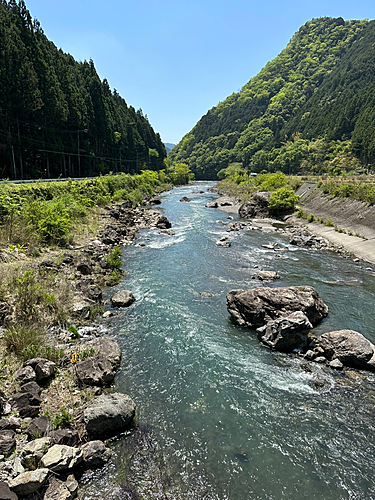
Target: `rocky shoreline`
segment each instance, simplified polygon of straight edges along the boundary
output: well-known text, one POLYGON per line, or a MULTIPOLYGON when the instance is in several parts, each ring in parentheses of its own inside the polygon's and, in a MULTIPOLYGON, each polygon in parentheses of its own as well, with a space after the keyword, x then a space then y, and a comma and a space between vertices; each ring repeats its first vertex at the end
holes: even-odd
MULTIPOLYGON (((120 266, 112 266, 109 257, 115 247, 134 244, 137 231, 143 228, 155 227, 164 232, 171 226, 168 220, 157 211, 143 207, 132 208, 129 203, 107 207, 102 216, 103 223, 95 238, 78 247, 68 248, 62 257, 49 254, 49 258, 30 262, 28 266, 54 272, 71 283, 73 289, 70 306, 70 320, 83 325, 77 328, 52 327, 45 334, 51 345, 56 346, 65 354, 56 362, 40 357, 29 359, 13 373, 5 368, 2 372, 0 399, 0 499, 18 499, 69 500, 77 496, 79 478, 83 472, 103 466, 112 455, 104 440, 135 427, 136 405, 128 395, 114 392, 112 386, 116 372, 121 365, 121 352, 116 341, 108 336, 105 328, 99 324, 92 324, 93 311, 101 314, 105 306, 102 295, 102 287, 114 285, 122 274, 112 275, 120 266)), ((135 299, 129 291, 120 291, 112 297, 111 308, 129 307, 135 299)), ((161 201, 155 198, 145 201, 146 205, 156 205, 161 201)), ((7 315, 11 315, 12 308, 11 303, 3 305, 7 315)), ((102 316, 109 317, 114 313, 109 309, 102 316)), ((2 260, 7 262, 7 255, 3 251, 2 260)))

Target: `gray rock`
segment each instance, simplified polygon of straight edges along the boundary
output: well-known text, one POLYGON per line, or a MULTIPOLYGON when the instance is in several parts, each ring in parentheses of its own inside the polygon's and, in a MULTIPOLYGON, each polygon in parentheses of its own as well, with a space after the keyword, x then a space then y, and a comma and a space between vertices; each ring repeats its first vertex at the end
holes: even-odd
POLYGON ((16 379, 21 381, 21 383, 26 383, 31 382, 36 380, 36 374, 32 367, 30 366, 20 368, 15 374, 16 379))
POLYGON ((329 360, 338 359, 346 366, 366 368, 368 369, 368 363, 374 355, 374 345, 366 339, 362 334, 352 330, 340 330, 338 331, 328 332, 323 334, 315 340, 316 346, 321 348, 324 350, 324 354, 329 360))
POLYGON ((56 368, 56 364, 48 359, 42 358, 35 358, 28 360, 25 364, 25 366, 31 366, 34 370, 36 374, 36 381, 46 380, 54 375, 56 368))
POLYGON ((217 208, 218 206, 218 204, 216 200, 211 202, 206 203, 205 207, 210 208, 217 208))
POLYGON ((1 431, 0 432, 0 454, 7 456, 8 455, 15 449, 16 443, 15 439, 14 438, 15 434, 13 430, 3 430, 1 431))
POLYGON ((73 474, 70 474, 65 482, 55 477, 53 477, 50 479, 48 487, 44 495, 43 500, 73 500, 76 496, 78 488, 78 483, 75 479, 73 474))
POLYGON ((116 370, 120 367, 122 356, 122 354, 118 344, 114 339, 107 337, 100 337, 89 341, 84 344, 85 349, 93 349, 97 353, 105 357, 111 364, 113 369, 116 370))
POLYGON ((115 307, 128 307, 136 300, 134 296, 131 291, 125 290, 121 290, 117 292, 111 297, 112 306, 115 307))
POLYGON ((291 352, 295 349, 305 348, 308 344, 308 333, 312 326, 305 314, 300 311, 296 311, 288 316, 269 321, 266 325, 257 329, 259 341, 260 340, 269 347, 280 351, 291 352))
POLYGON ((29 417, 33 417, 38 415, 40 407, 41 401, 40 397, 32 393, 29 392, 25 393, 19 393, 13 394, 9 400, 13 411, 18 412, 21 418, 29 417))
POLYGON ((10 490, 8 484, 2 481, 0 481, 0 500, 18 500, 18 498, 16 494, 10 490))
POLYGON ((241 205, 238 211, 240 217, 247 219, 259 217, 262 218, 269 216, 269 199, 272 193, 270 192, 256 192, 252 194, 252 199, 245 202, 241 205))
POLYGON ((216 243, 217 246, 225 247, 229 247, 231 246, 231 242, 228 238, 227 236, 222 236, 216 243))
POLYGON ((309 350, 305 353, 304 358, 310 361, 314 359, 316 357, 316 353, 312 350, 311 349, 309 350))
POLYGON ((93 270, 90 262, 86 261, 84 262, 82 262, 77 265, 77 269, 80 273, 84 275, 88 275, 92 274, 93 270))
POLYGON ((69 469, 73 468, 79 464, 82 460, 82 452, 80 449, 72 447, 65 445, 58 445, 56 444, 51 447, 46 454, 42 457, 41 462, 42 467, 45 467, 55 472, 69 469))
POLYGON ((26 430, 26 432, 31 439, 34 439, 46 436, 53 430, 51 419, 45 415, 41 416, 33 419, 26 430))
POLYGON ((152 197, 149 201, 149 204, 153 205, 157 205, 161 204, 161 200, 160 199, 156 197, 152 197))
POLYGON ((309 286, 291 287, 286 287, 274 288, 264 287, 247 290, 232 290, 227 295, 227 307, 228 311, 239 325, 251 328, 256 328, 265 325, 268 321, 288 316, 295 311, 302 311, 307 317, 312 325, 315 326, 328 314, 328 308, 319 296, 315 289, 309 286))
POLYGON ((87 300, 81 299, 80 299, 75 302, 74 303, 71 309, 71 312, 73 316, 78 317, 84 317, 90 312, 92 305, 92 303, 87 300))
POLYGON ((44 483, 50 471, 46 468, 42 468, 34 471, 25 472, 19 475, 11 481, 9 485, 10 489, 18 495, 25 496, 33 493, 39 489, 44 483))
POLYGON ((115 375, 110 362, 102 355, 97 356, 88 358, 84 360, 77 363, 75 367, 76 375, 81 382, 91 386, 104 386, 110 384, 114 379, 115 375))
POLYGON ((52 439, 49 437, 43 437, 32 441, 26 444, 21 453, 21 462, 24 467, 31 470, 35 470, 38 467, 42 457, 43 457, 52 444, 52 439))
POLYGON ((319 356, 315 358, 315 362, 318 363, 323 364, 327 362, 327 359, 323 356, 319 356))
POLYGON ((180 200, 180 202, 190 202, 191 200, 191 199, 185 196, 183 196, 180 200))
POLYGON ((330 360, 329 366, 334 369, 341 370, 342 370, 344 366, 340 360, 339 359, 335 359, 331 361, 330 360))
POLYGON ((21 419, 13 416, 9 416, 11 417, 5 418, 0 420, 0 430, 13 430, 13 431, 17 430, 21 428, 21 419))
POLYGON ((257 275, 257 278, 262 281, 273 281, 281 278, 280 277, 275 271, 259 271, 257 275))
POLYGON ((130 427, 134 417, 136 406, 129 396, 121 393, 115 393, 107 395, 103 395, 89 403, 84 411, 84 421, 88 434, 95 437, 102 437, 117 434, 130 427))
POLYGON ((157 221, 156 223, 156 227, 157 227, 160 229, 168 229, 172 227, 171 223, 170 222, 165 216, 161 216, 157 221))
POLYGON ((79 435, 77 431, 73 429, 59 429, 48 432, 48 436, 52 439, 53 444, 58 444, 62 445, 75 446, 79 441, 79 435))
POLYGON ((110 449, 106 448, 103 442, 99 440, 95 440, 87 443, 82 446, 83 458, 83 462, 87 468, 98 467, 102 466, 107 462, 111 456, 111 452, 110 449))
POLYGON ((37 395, 39 398, 41 394, 41 389, 39 385, 34 381, 23 384, 20 388, 20 392, 28 392, 37 395))

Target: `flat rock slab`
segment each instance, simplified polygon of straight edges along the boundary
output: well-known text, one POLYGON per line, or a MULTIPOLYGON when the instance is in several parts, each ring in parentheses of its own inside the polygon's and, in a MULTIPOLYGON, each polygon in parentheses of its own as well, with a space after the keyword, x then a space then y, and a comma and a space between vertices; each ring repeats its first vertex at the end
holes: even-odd
POLYGON ((73 468, 79 464, 82 460, 82 452, 80 449, 64 445, 53 445, 48 451, 41 459, 41 465, 55 472, 69 469, 73 468))
POLYGON ((251 328, 257 328, 265 325, 268 321, 287 316, 296 311, 302 311, 307 317, 314 327, 328 314, 328 307, 322 300, 314 288, 309 286, 292 287, 285 287, 273 288, 265 287, 246 290, 232 290, 227 295, 227 307, 228 311, 239 325, 251 328))
POLYGON ((131 291, 125 290, 121 290, 117 292, 111 297, 112 306, 115 307, 128 307, 136 300, 134 296, 131 291))
POLYGON ((29 471, 21 474, 11 481, 9 485, 10 489, 18 495, 25 496, 33 493, 39 489, 44 483, 50 471, 46 468, 41 468, 34 471, 29 471))
POLYGON ((369 369, 368 363, 374 355, 374 345, 369 341, 360 333, 352 330, 341 330, 325 333, 323 334, 314 341, 316 346, 322 348, 327 359, 339 359, 343 365, 347 366, 363 368, 369 369))
POLYGON ((90 436, 101 437, 118 434, 131 426, 135 414, 136 405, 129 396, 121 393, 114 393, 107 395, 103 395, 89 403, 84 411, 84 420, 87 432, 90 436))

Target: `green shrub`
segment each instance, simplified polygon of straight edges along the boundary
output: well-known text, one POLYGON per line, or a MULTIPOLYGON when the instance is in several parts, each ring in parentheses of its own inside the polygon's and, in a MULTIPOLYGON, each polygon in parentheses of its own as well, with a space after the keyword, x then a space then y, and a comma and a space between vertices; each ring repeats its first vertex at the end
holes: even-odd
POLYGON ((122 261, 121 258, 122 252, 120 247, 113 247, 113 248, 109 254, 105 258, 105 260, 109 266, 113 269, 120 269, 122 265, 122 261))
POLYGON ((314 214, 310 213, 307 218, 307 221, 310 222, 314 222, 315 218, 314 214))
POLYGON ((288 211, 294 209, 300 198, 295 194, 293 190, 285 188, 286 187, 281 187, 272 193, 269 200, 269 206, 270 212, 274 213, 278 213, 288 211))

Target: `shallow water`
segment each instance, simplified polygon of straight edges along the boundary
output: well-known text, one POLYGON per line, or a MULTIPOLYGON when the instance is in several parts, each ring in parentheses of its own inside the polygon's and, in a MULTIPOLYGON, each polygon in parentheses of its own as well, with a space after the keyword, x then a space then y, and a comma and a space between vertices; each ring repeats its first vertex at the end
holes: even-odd
MULTIPOLYGON (((117 289, 131 289, 138 301, 111 321, 111 330, 123 351, 122 367, 116 378, 117 389, 132 396, 138 407, 138 422, 147 424, 152 431, 166 481, 166 498, 238 500, 261 499, 375 499, 374 455, 375 451, 375 376, 370 373, 351 372, 348 376, 302 359, 273 352, 259 343, 254 332, 234 325, 226 310, 226 293, 232 289, 262 286, 251 277, 260 269, 278 271, 282 279, 269 286, 313 285, 330 308, 329 317, 315 330, 321 332, 345 328, 357 330, 375 343, 375 275, 363 266, 329 252, 308 251, 289 245, 287 236, 248 230, 226 233, 227 214, 204 206, 216 196, 206 190, 211 183, 197 183, 193 186, 177 188, 164 196, 161 209, 172 223, 176 236, 160 235, 157 230, 142 231, 137 237, 147 245, 126 247, 123 253, 124 268, 129 273, 117 289), (232 248, 218 248, 214 242, 226 234, 232 241, 232 248), (285 253, 266 249, 260 245, 272 242, 289 249, 285 253), (190 203, 178 202, 183 195, 192 199, 190 203), (205 194, 191 194, 203 189, 205 194)), ((120 494, 117 487, 125 481, 122 475, 123 448, 120 442, 114 442, 112 461, 85 484, 82 499, 131 498, 125 490, 120 494)), ((160 498, 156 494, 149 493, 149 498, 160 498)))

